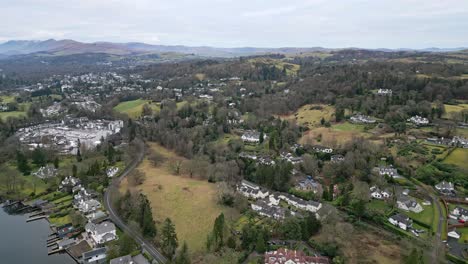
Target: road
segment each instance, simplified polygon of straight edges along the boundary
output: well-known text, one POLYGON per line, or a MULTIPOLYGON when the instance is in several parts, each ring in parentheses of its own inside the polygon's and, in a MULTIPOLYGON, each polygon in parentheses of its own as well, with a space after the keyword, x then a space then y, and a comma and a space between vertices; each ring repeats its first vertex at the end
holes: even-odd
POLYGON ((138 151, 135 158, 125 169, 118 178, 114 178, 112 182, 107 189, 104 195, 104 205, 109 214, 110 219, 121 229, 130 236, 146 251, 159 263, 166 263, 167 261, 165 257, 149 242, 140 234, 132 229, 125 223, 112 206, 113 206, 112 201, 113 203, 112 195, 118 191, 118 187, 121 181, 140 164, 144 157, 145 150, 144 143, 140 141, 136 142, 136 144, 138 147, 138 151))

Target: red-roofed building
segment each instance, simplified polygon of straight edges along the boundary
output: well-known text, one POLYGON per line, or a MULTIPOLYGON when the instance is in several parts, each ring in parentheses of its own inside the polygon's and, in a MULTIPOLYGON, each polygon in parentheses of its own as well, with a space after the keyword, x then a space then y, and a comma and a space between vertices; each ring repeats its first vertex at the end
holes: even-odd
POLYGON ((280 248, 279 250, 266 252, 264 258, 264 263, 267 264, 329 264, 330 262, 329 258, 321 256, 307 256, 304 252, 295 250, 291 250, 283 248, 280 248))

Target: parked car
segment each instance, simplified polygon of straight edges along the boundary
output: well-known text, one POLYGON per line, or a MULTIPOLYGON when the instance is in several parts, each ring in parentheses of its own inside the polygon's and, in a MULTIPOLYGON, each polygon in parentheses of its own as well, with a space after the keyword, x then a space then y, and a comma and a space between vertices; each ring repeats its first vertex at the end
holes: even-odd
POLYGON ((461 223, 465 223, 465 220, 461 219, 459 219, 458 222, 461 223))

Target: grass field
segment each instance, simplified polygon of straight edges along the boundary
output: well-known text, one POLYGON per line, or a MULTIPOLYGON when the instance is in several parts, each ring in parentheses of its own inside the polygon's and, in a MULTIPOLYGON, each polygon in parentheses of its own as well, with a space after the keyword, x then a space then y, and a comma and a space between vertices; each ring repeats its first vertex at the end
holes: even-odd
POLYGON ((7 120, 9 117, 18 118, 22 117, 26 117, 26 112, 20 111, 13 111, 11 112, 0 112, 0 119, 3 120, 7 120))
POLYGON ((127 114, 129 117, 134 118, 141 116, 143 110, 143 106, 147 104, 154 110, 152 111, 159 111, 159 104, 155 103, 151 103, 151 101, 149 100, 137 99, 138 100, 127 101, 119 103, 118 105, 114 107, 114 110, 120 113, 127 114))
POLYGON ((468 243, 468 228, 464 227, 466 228, 458 228, 457 231, 461 233, 461 236, 459 240, 459 243, 468 243))
POLYGON ((457 148, 448 155, 444 161, 446 163, 455 165, 465 170, 468 170, 468 149, 457 148))
POLYGON ((444 104, 445 112, 442 117, 445 118, 453 118, 453 114, 456 113, 460 112, 463 110, 468 110, 468 104, 462 104, 454 105, 444 104))
POLYGON ((353 139, 358 137, 369 138, 371 135, 368 133, 356 131, 335 130, 334 128, 319 127, 307 131, 299 141, 299 143, 304 144, 308 143, 311 144, 319 144, 334 147, 345 144, 353 139))
POLYGON ((377 212, 383 215, 385 215, 391 209, 390 205, 386 202, 382 200, 371 199, 373 200, 365 206, 368 210, 377 212))
POLYGON ((287 120, 295 120, 297 124, 310 127, 311 128, 315 127, 320 126, 320 122, 323 117, 327 121, 331 120, 335 113, 335 109, 333 106, 321 104, 309 104, 301 107, 294 113, 290 115, 284 115, 279 117, 287 120))
POLYGON ((434 218, 434 208, 432 204, 430 205, 422 205, 421 202, 423 201, 418 200, 424 210, 422 212, 418 213, 402 211, 412 219, 414 219, 426 224, 430 226, 432 226, 434 218))
POLYGON ((0 102, 3 103, 10 103, 15 102, 15 96, 6 95, 2 95, 1 97, 0 95, 0 102))
MULTIPOLYGON (((208 182, 196 179, 192 179, 184 175, 174 176, 170 171, 169 166, 172 162, 177 161, 186 162, 184 158, 179 157, 174 153, 165 149, 158 145, 152 143, 151 147, 166 157, 166 161, 161 165, 157 167, 152 166, 147 159, 137 168, 141 171, 145 173, 146 178, 144 184, 136 188, 146 194, 151 203, 153 210, 153 214, 159 226, 166 217, 171 218, 175 225, 179 241, 187 241, 189 248, 192 253, 198 253, 205 250, 205 244, 207 235, 211 232, 215 218, 223 211, 228 222, 233 222, 238 218, 238 214, 234 209, 221 206, 217 202, 217 189, 216 185, 208 182)), ((123 182, 123 186, 127 185, 123 182)))

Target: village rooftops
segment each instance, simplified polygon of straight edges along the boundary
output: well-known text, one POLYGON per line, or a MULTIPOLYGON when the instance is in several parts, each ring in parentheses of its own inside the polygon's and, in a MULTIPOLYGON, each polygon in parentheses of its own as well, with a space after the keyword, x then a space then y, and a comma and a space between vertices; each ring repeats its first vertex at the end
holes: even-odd
POLYGON ((267 264, 326 264, 330 263, 330 259, 326 257, 320 256, 307 256, 304 252, 296 250, 292 250, 281 248, 280 249, 273 251, 266 252, 264 256, 264 263, 267 264))

